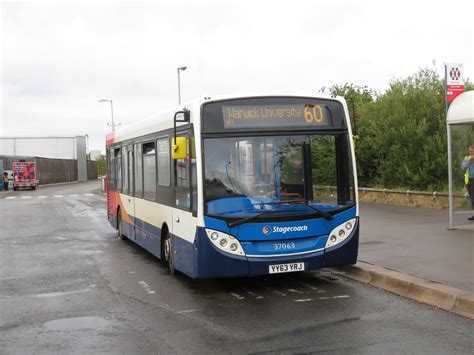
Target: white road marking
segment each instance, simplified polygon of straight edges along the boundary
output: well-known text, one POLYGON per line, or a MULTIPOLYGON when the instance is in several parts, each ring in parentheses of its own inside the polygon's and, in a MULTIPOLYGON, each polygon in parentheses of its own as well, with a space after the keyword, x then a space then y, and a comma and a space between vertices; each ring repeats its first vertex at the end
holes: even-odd
POLYGON ((286 289, 290 292, 295 293, 303 294, 305 292, 301 291, 291 288, 286 289))
POLYGON ((10 197, 6 197, 6 199, 14 199, 17 197, 13 196, 8 196, 10 197))
POLYGON ((137 272, 133 271, 129 271, 129 274, 135 274, 137 272))
POLYGON ((61 198, 64 196, 62 195, 54 195, 55 198, 61 198))
POLYGON ((154 294, 157 293, 153 290, 152 290, 150 285, 149 285, 144 281, 138 281, 138 282, 145 290, 148 294, 154 294))
POLYGON ((240 300, 245 299, 245 297, 238 295, 240 294, 234 293, 231 292, 230 294, 234 297, 240 300))
POLYGON ((315 298, 297 299, 293 301, 299 303, 314 301, 319 300, 338 299, 344 298, 348 298, 351 296, 347 295, 338 295, 336 296, 328 297, 326 296, 315 298))
POLYGON ((187 310, 183 310, 175 312, 177 313, 180 314, 189 313, 195 312, 200 310, 197 309, 191 309, 187 310))
POLYGON ((91 291, 91 289, 89 288, 87 289, 79 290, 75 291, 59 292, 52 292, 50 293, 36 294, 30 296, 34 297, 45 298, 62 296, 79 293, 82 293, 91 291))
POLYGON ((31 199, 31 196, 22 196, 22 199, 31 199))
POLYGON ((80 195, 76 194, 70 194, 69 197, 77 197, 80 195))
POLYGON ((310 288, 313 290, 317 291, 319 293, 323 293, 327 291, 320 289, 317 287, 307 283, 299 281, 300 284, 310 288))
POLYGON ((264 297, 260 295, 257 295, 253 292, 247 289, 244 289, 244 291, 246 291, 249 295, 253 296, 257 299, 263 299, 264 297))
POLYGON ((301 302, 305 302, 312 301, 315 299, 311 298, 307 298, 309 299, 297 299, 293 301, 300 303, 301 302))
POLYGON ((85 193, 84 196, 94 196, 94 194, 90 193, 85 193))
POLYGON ((273 292, 281 296, 286 297, 286 294, 278 290, 274 290, 273 288, 266 286, 263 287, 268 291, 273 292))
POLYGON ((40 199, 44 199, 49 197, 47 196, 42 195, 37 197, 40 199))

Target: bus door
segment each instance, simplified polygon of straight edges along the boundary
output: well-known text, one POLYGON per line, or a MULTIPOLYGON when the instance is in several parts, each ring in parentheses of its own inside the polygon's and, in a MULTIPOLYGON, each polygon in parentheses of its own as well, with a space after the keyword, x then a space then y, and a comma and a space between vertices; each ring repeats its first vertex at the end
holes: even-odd
MULTIPOLYGON (((196 161, 194 145, 194 139, 188 135, 186 136, 188 146, 186 158, 182 159, 176 159, 173 161, 174 165, 174 173, 175 207, 173 210, 173 235, 192 243, 195 235, 197 220, 196 216, 197 202, 196 161)), ((180 253, 180 244, 173 242, 173 248, 177 254, 180 253)), ((187 262, 179 257, 175 259, 177 263, 187 262)))

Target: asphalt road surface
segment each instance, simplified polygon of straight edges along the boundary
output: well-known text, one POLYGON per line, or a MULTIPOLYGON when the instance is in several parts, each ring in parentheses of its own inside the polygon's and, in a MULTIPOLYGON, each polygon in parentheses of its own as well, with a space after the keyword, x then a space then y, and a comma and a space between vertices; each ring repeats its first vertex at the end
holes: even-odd
POLYGON ((31 353, 45 354, 56 353, 192 353, 196 354, 253 353, 305 354, 310 353, 404 353, 423 354, 472 353, 474 340, 473 322, 465 318, 440 310, 326 272, 308 272, 264 277, 221 280, 193 280, 179 274, 172 276, 159 260, 131 242, 118 240, 106 219, 105 197, 96 191, 99 183, 95 182, 43 187, 36 191, 22 191, 0 195, 0 354, 31 353))

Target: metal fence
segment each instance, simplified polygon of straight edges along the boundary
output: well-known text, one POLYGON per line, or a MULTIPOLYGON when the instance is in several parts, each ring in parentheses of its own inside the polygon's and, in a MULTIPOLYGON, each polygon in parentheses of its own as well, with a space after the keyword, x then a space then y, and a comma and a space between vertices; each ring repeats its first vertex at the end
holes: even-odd
MULTIPOLYGON (((36 166, 36 175, 40 185, 53 184, 51 183, 73 182, 78 180, 78 175, 77 160, 65 159, 56 159, 37 157, 15 156, 0 156, 0 159, 3 160, 3 166, 5 170, 11 170, 13 162, 16 162, 20 160, 31 161, 35 162, 36 166)), ((98 179, 97 165, 97 161, 87 161, 88 180, 98 179)))
MULTIPOLYGON (((450 195, 446 192, 441 192, 433 191, 435 192, 430 192, 411 190, 394 190, 383 188, 384 189, 376 188, 359 187, 358 191, 363 193, 372 192, 382 193, 383 195, 392 194, 405 195, 409 197, 411 195, 415 196, 419 195, 420 196, 430 196, 435 199, 438 197, 447 197, 450 195)), ((316 186, 316 190, 337 191, 337 186, 316 186)), ((469 195, 466 191, 465 193, 454 193, 454 196, 462 198, 467 199, 469 195)))
POLYGON ((93 180, 98 178, 98 162, 96 161, 87 160, 87 179, 89 180, 93 180))

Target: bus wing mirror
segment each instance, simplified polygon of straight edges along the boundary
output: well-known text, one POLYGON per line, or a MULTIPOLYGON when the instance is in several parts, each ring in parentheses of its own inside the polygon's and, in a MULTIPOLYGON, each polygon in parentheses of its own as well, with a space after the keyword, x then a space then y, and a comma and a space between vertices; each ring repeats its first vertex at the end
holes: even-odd
POLYGON ((178 122, 190 122, 190 111, 186 109, 182 111, 177 111, 174 115, 174 120, 173 118, 174 124, 172 144, 172 160, 181 159, 185 159, 187 155, 187 143, 185 137, 177 137, 177 133, 176 124, 178 122))
POLYGON ((186 137, 173 137, 172 142, 172 158, 173 160, 180 159, 185 159, 187 155, 187 142, 186 137))

